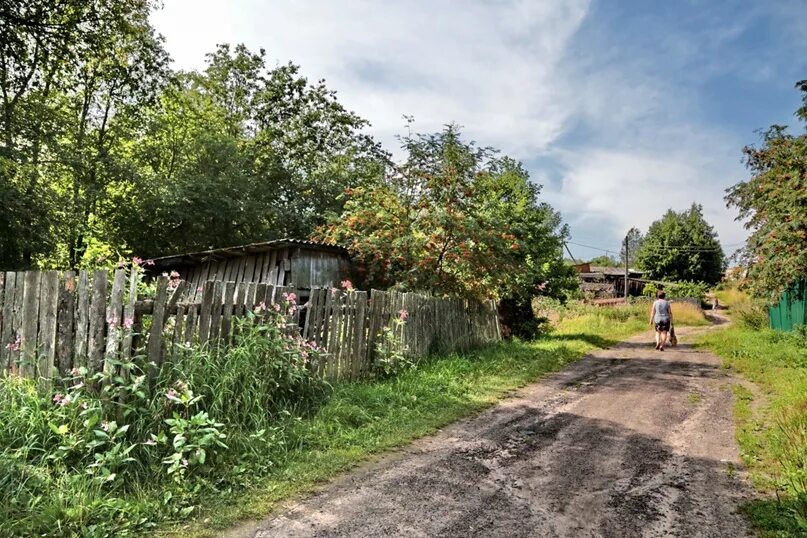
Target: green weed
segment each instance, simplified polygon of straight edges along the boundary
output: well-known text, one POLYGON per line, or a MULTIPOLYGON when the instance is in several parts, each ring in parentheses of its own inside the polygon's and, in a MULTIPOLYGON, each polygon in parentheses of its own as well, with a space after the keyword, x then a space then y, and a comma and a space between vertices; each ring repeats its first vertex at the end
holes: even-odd
POLYGON ((703 336, 699 344, 708 347, 723 358, 725 366, 757 384, 762 388, 767 400, 757 414, 752 407, 754 396, 748 389, 738 385, 733 386, 736 398, 737 437, 742 456, 757 487, 761 490, 776 495, 776 499, 763 499, 750 503, 744 510, 764 536, 796 536, 807 532, 807 421, 807 354, 801 334, 752 329, 756 324, 739 323, 725 330, 712 332, 703 336))

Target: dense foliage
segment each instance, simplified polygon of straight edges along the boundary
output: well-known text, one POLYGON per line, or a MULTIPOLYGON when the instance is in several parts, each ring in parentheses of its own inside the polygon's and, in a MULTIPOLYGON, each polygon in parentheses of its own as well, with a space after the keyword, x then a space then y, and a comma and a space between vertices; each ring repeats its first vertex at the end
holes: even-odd
POLYGON ((541 188, 530 182, 526 170, 516 161, 463 141, 457 126, 448 126, 440 133, 408 136, 402 139, 406 160, 399 165, 391 167, 384 178, 375 183, 348 190, 344 213, 336 217, 319 232, 322 239, 343 244, 356 253, 367 285, 424 291, 440 295, 456 295, 477 299, 530 296, 536 293, 557 294, 573 285, 573 275, 563 263, 561 249, 567 231, 557 212, 537 199, 541 188))
MULTIPOLYGON (((765 133, 761 147, 748 146, 744 150, 747 165, 753 177, 731 187, 726 198, 729 204, 739 209, 739 219, 747 219, 745 225, 751 232, 745 247, 745 260, 749 266, 749 278, 753 291, 757 294, 774 300, 783 290, 798 281, 807 278, 807 174, 807 135, 792 136, 783 126, 773 126, 765 133)), ((801 81, 796 85, 803 93, 804 104, 795 114, 800 120, 807 121, 807 81, 801 81)))
POLYGON ((621 265, 619 261, 609 255, 602 255, 591 259, 587 262, 592 266, 607 267, 620 267, 621 265))
POLYGON ((640 230, 633 226, 627 233, 627 243, 628 251, 626 252, 624 241, 620 251, 620 263, 623 267, 627 258, 629 267, 633 268, 636 263, 637 255, 641 247, 644 237, 640 230))
POLYGON ((694 203, 689 210, 676 212, 671 209, 659 220, 653 222, 642 240, 636 256, 636 264, 646 271, 646 277, 654 280, 671 281, 691 281, 715 284, 721 281, 726 263, 723 251, 713 227, 704 220, 702 207, 694 203))
POLYGON ((118 363, 116 372, 88 376, 86 369, 77 369, 57 387, 46 393, 31 379, 0 375, 0 536, 124 536, 141 533, 161 519, 189 516, 201 498, 248 484, 252 475, 265 474, 285 447, 280 425, 289 413, 296 413, 320 399, 326 385, 312 374, 311 362, 321 358, 321 351, 282 332, 283 316, 269 309, 241 321, 239 343, 224 350, 180 350, 174 362, 155 379, 149 379, 144 358, 118 363))
POLYGON ((244 47, 218 46, 203 72, 172 72, 161 40, 149 24, 149 12, 157 6, 150 0, 26 0, 0 3, 0 176, 0 264, 5 270, 38 266, 74 267, 91 264, 99 258, 133 252, 145 256, 287 236, 307 237, 329 212, 340 210, 338 194, 376 172, 387 157, 369 137, 360 132, 368 123, 342 107, 322 82, 310 84, 293 64, 267 69, 263 51, 254 54, 244 47))

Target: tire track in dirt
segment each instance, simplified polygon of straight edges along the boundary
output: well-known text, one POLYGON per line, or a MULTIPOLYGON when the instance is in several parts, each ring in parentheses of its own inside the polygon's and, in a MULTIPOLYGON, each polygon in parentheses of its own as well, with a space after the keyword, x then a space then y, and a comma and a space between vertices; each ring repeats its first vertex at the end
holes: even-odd
MULTIPOLYGON (((226 533, 230 537, 389 536, 493 537, 546 536, 700 536, 704 537, 751 536, 749 528, 735 508, 749 493, 741 474, 729 471, 741 468, 733 433, 731 382, 717 357, 685 345, 656 353, 646 334, 588 356, 567 369, 521 390, 513 397, 474 418, 455 423, 431 437, 418 440, 404 451, 342 477, 319 493, 289 508, 279 516, 226 533)), ((681 341, 690 340, 697 330, 681 330, 681 341)))

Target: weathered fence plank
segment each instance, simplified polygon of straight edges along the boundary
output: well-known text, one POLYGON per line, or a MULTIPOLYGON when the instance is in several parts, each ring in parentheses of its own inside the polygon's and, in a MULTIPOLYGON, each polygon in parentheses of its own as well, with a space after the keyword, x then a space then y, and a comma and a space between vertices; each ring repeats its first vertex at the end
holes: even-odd
POLYGON ((164 321, 165 309, 167 301, 167 291, 169 279, 161 275, 157 280, 154 309, 148 343, 147 354, 149 362, 153 362, 158 367, 162 364, 163 354, 163 342, 162 338, 164 326, 164 321))
POLYGON ((5 369, 10 367, 13 363, 12 358, 13 348, 16 344, 16 328, 14 322, 14 316, 15 294, 21 292, 22 287, 17 285, 17 273, 11 272, 4 273, 5 278, 3 302, 1 315, 3 320, 2 327, 0 330, 0 369, 5 369))
POLYGON ((43 378, 49 380, 53 375, 55 360, 57 324, 57 314, 59 294, 59 273, 55 271, 42 272, 40 288, 40 299, 39 334, 37 339, 38 345, 38 375, 43 378))
POLYGON ((104 330, 106 323, 105 315, 106 311, 108 277, 106 271, 101 270, 94 273, 89 308, 89 325, 87 351, 88 361, 88 368, 92 374, 101 371, 102 367, 104 347, 104 330))
POLYGON ((25 377, 33 377, 37 358, 37 337, 39 306, 39 293, 41 273, 37 271, 29 271, 24 274, 25 288, 23 293, 21 333, 21 357, 20 372, 25 377))
POLYGON ((67 271, 59 288, 59 293, 57 315, 58 326, 57 331, 56 360, 59 372, 62 376, 67 375, 73 366, 73 357, 75 326, 75 316, 74 312, 77 286, 76 275, 73 271, 67 271))

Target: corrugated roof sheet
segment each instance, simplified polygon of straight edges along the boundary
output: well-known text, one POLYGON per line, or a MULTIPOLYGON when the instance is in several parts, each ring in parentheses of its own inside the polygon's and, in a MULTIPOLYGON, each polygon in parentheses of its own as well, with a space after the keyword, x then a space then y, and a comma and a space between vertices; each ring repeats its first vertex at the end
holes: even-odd
POLYGON ((284 238, 264 242, 260 242, 237 246, 219 248, 202 251, 159 257, 154 259, 156 269, 164 269, 168 267, 198 263, 213 260, 223 259, 270 251, 289 247, 300 246, 308 247, 313 249, 334 252, 347 255, 348 251, 344 247, 305 240, 290 238, 284 238))

